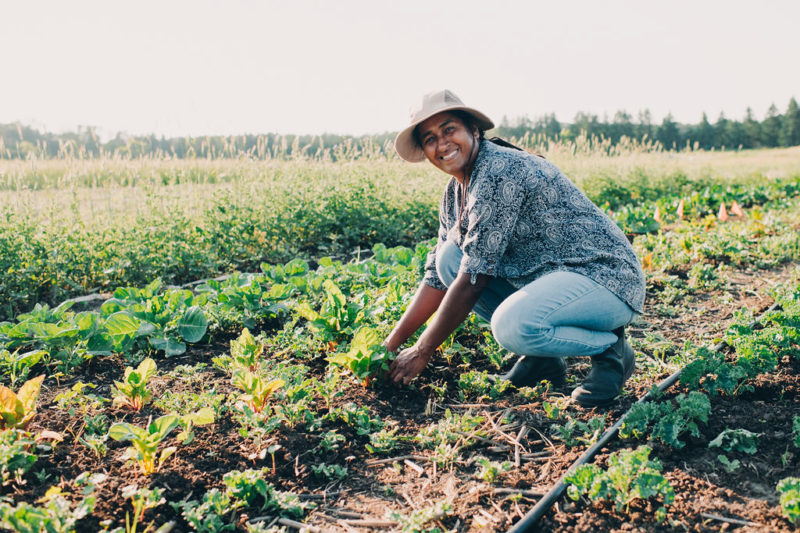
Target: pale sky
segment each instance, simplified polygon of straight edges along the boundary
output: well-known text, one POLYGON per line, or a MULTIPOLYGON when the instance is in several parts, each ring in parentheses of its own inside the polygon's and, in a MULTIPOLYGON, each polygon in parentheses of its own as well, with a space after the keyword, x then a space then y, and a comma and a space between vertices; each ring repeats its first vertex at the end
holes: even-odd
POLYGON ((722 110, 728 117, 740 119, 749 105, 759 121, 772 102, 783 112, 792 95, 800 100, 800 1, 697 0, 475 1, 284 0, 280 1, 132 0, 0 0, 0 123, 18 122, 57 132, 92 124, 107 138, 120 130, 131 134, 186 135, 262 133, 376 133, 399 130, 408 123, 408 110, 424 93, 446 87, 499 122, 502 117, 537 116, 554 111, 560 121, 571 121, 579 110, 612 117, 620 108, 634 115, 648 107, 657 123, 670 111, 677 121, 696 123, 705 110, 713 123, 722 110))

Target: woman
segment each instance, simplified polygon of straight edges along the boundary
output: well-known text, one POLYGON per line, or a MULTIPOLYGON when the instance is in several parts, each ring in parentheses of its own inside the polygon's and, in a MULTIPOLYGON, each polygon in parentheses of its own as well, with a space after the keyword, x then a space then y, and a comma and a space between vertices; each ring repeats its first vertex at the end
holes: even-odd
POLYGON ((383 344, 394 352, 436 312, 435 318, 413 346, 401 351, 390 368, 391 380, 407 384, 424 369, 438 347, 473 310, 491 323, 493 335, 501 346, 521 356, 505 378, 517 386, 532 385, 546 378, 558 386, 565 384, 565 356, 591 355, 592 369, 584 382, 571 395, 582 406, 593 407, 611 404, 634 369, 634 354, 624 337, 624 327, 642 311, 646 283, 638 260, 622 231, 552 164, 542 158, 483 139, 483 131, 495 127, 487 115, 467 106, 449 90, 424 95, 421 107, 412 113, 410 125, 396 136, 395 147, 401 157, 412 162, 427 160, 451 176, 440 206, 440 226, 437 245, 429 254, 424 278, 406 312, 383 344))

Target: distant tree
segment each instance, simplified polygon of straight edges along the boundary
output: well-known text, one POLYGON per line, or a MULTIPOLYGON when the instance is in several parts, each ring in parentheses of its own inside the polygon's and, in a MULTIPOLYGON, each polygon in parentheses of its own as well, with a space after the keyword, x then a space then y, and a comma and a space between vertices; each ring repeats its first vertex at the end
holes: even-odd
POLYGON ((635 127, 636 137, 641 140, 646 138, 651 139, 654 137, 651 113, 649 109, 645 109, 638 112, 637 123, 635 127))
POLYGON ((701 120, 697 126, 693 128, 692 135, 692 140, 697 142, 700 148, 707 150, 715 146, 715 132, 713 126, 708 121, 707 114, 703 112, 701 120))
POLYGON ((661 125, 657 128, 656 136, 657 140, 667 149, 679 149, 681 145, 681 139, 677 123, 674 121, 671 113, 669 113, 662 121, 661 125))
POLYGON ((630 138, 636 137, 635 127, 632 121, 630 114, 623 110, 620 110, 615 113, 613 121, 612 140, 617 141, 624 136, 630 138))
POLYGON ((779 144, 782 146, 793 146, 800 145, 800 110, 794 97, 792 97, 788 105, 786 113, 784 114, 779 132, 779 144))
POLYGON ((573 123, 573 127, 576 132, 585 134, 588 136, 597 135, 601 135, 601 130, 597 115, 589 114, 582 112, 576 114, 573 123))
POLYGON ((725 117, 724 112, 721 112, 714 126, 715 136, 715 146, 722 148, 732 148, 728 133, 728 119, 725 117))
POLYGON ((746 111, 746 115, 743 124, 744 134, 746 139, 745 148, 754 148, 760 146, 761 142, 761 126, 755 119, 752 110, 749 106, 746 111))
POLYGON ((761 145, 768 147, 775 147, 779 145, 779 136, 781 128, 781 117, 778 113, 778 110, 774 103, 768 108, 764 121, 761 124, 761 145))

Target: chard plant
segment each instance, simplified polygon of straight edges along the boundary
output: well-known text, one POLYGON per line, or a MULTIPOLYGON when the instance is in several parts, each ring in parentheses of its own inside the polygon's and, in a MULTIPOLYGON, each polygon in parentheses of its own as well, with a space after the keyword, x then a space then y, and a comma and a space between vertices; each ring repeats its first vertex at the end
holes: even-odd
POLYGON ((207 301, 205 296, 194 296, 190 290, 171 290, 161 293, 162 281, 158 279, 143 288, 128 287, 116 289, 113 297, 105 302, 101 308, 102 317, 107 317, 106 328, 112 336, 115 348, 127 351, 132 347, 138 338, 145 337, 153 349, 164 351, 167 357, 184 354, 186 350, 186 342, 193 343, 200 341, 205 335, 208 328, 208 320, 201 306, 207 301))
POLYGON ((79 413, 85 416, 91 411, 95 411, 101 408, 108 400, 85 391, 95 389, 96 385, 90 383, 88 384, 79 381, 72 386, 70 390, 58 394, 54 399, 58 408, 66 410, 70 416, 74 416, 79 413))
POLYGON ((382 339, 380 334, 375 329, 367 327, 361 327, 356 332, 351 342, 348 352, 344 353, 336 353, 328 357, 328 361, 334 366, 348 369, 366 387, 377 374, 388 370, 388 364, 394 356, 381 345, 382 339))
POLYGON ((127 450, 125 458, 135 461, 139 466, 142 474, 147 475, 157 472, 168 458, 176 452, 177 448, 173 446, 162 449, 157 459, 158 449, 167 436, 179 423, 179 417, 175 415, 164 415, 153 421, 148 423, 147 427, 143 428, 127 423, 115 423, 109 430, 109 437, 118 441, 130 441, 131 445, 127 450))
POLYGON ((648 446, 640 446, 634 450, 623 450, 610 454, 608 461, 608 467, 605 469, 593 464, 580 465, 565 477, 565 482, 568 483, 567 493, 570 498, 577 501, 582 495, 587 495, 593 501, 606 499, 615 504, 616 510, 628 512, 631 504, 638 499, 646 500, 653 497, 660 497, 664 505, 656 511, 657 520, 662 521, 666 516, 666 507, 674 501, 674 490, 661 473, 662 467, 658 460, 649 458, 651 450, 648 446))
POLYGON ((138 411, 151 400, 152 395, 147 388, 147 384, 149 380, 155 373, 157 368, 154 360, 150 358, 145 358, 138 366, 135 370, 131 367, 126 367, 123 380, 114 382, 115 390, 115 395, 113 399, 112 405, 117 406, 127 406, 136 411, 138 411))
POLYGON ((11 353, 10 350, 0 349, 0 376, 6 377, 12 387, 16 386, 18 382, 26 380, 33 366, 37 364, 44 356, 49 356, 49 352, 45 350, 39 349, 28 351, 20 354, 18 349, 11 353))
POLYGON ((208 425, 214 423, 215 419, 215 415, 214 410, 210 407, 204 407, 193 413, 189 413, 179 416, 178 423, 181 429, 180 433, 175 437, 182 445, 188 445, 193 441, 194 435, 194 427, 208 425))
POLYGON ((361 323, 364 316, 362 312, 363 306, 353 302, 348 303, 347 298, 338 285, 330 279, 326 279, 321 283, 325 293, 325 300, 320 310, 316 311, 306 302, 302 302, 295 307, 295 311, 306 320, 310 328, 318 335, 321 340, 335 344, 352 334, 361 323))
MULTIPOLYGON (((165 503, 166 499, 163 497, 164 489, 158 488, 140 488, 135 485, 129 485, 121 488, 122 497, 126 499, 130 499, 133 507, 133 513, 132 517, 126 510, 125 519, 125 533, 136 533, 138 527, 144 518, 144 514, 147 510, 155 508, 165 503)), ((149 531, 152 526, 148 526, 144 531, 145 533, 149 531)))
POLYGON ((275 379, 269 380, 254 372, 240 370, 233 373, 232 384, 244 392, 241 398, 249 407, 252 411, 258 414, 265 412, 268 407, 267 402, 273 394, 284 385, 283 379, 275 379))
POLYGON ((24 383, 17 393, 6 387, 0 385, 0 431, 16 428, 25 429, 30 422, 36 412, 36 403, 44 377, 43 375, 29 380, 24 383))

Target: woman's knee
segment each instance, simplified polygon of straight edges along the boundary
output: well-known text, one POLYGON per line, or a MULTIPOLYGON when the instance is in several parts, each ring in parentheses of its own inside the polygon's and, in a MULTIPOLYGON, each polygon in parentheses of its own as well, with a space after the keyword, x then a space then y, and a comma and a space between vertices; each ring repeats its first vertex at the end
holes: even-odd
POLYGON ((495 340, 504 348, 519 355, 542 355, 547 352, 546 346, 553 341, 554 330, 553 326, 545 323, 532 322, 528 316, 513 305, 507 305, 504 301, 497 309, 492 317, 491 326, 495 340))
POLYGON ((436 268, 440 279, 447 287, 453 283, 457 276, 463 254, 460 248, 455 244, 447 240, 440 249, 437 249, 436 256, 436 268))

